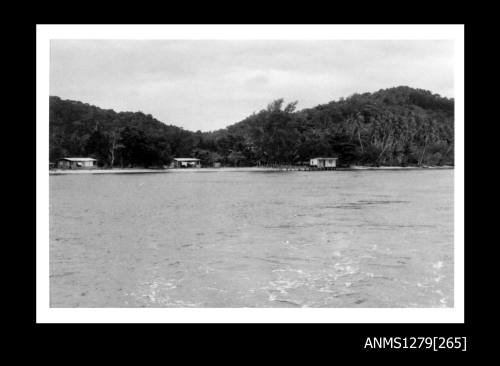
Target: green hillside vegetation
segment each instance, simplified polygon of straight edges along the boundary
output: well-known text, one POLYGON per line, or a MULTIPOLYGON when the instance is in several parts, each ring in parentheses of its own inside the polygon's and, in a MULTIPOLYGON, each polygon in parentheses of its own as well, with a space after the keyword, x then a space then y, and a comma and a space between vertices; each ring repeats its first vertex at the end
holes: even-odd
POLYGON ((100 166, 141 167, 151 167, 168 165, 174 157, 197 157, 207 167, 217 162, 225 166, 250 166, 270 164, 298 164, 314 157, 338 156, 341 165, 393 166, 454 165, 454 100, 434 94, 429 91, 400 86, 371 93, 358 94, 322 105, 297 111, 297 102, 285 103, 283 99, 274 100, 264 109, 229 127, 212 132, 190 131, 163 123, 141 112, 118 112, 103 109, 76 101, 63 100, 55 96, 50 96, 50 160, 71 156, 87 156, 97 158, 100 166))

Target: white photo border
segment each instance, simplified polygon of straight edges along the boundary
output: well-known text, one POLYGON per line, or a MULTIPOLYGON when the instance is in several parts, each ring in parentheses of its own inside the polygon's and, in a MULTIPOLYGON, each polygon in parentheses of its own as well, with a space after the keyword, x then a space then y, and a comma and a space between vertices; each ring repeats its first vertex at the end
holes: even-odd
POLYGON ((36 266, 36 323, 464 323, 464 138, 464 25, 458 25, 36 25, 36 101, 37 105, 36 138, 37 147, 36 162, 36 266), (219 39, 282 40, 454 40, 455 157, 454 180, 454 308, 303 308, 299 309, 253 308, 76 308, 51 308, 49 301, 49 174, 48 169, 49 153, 49 91, 50 39, 137 39, 214 40, 219 39))

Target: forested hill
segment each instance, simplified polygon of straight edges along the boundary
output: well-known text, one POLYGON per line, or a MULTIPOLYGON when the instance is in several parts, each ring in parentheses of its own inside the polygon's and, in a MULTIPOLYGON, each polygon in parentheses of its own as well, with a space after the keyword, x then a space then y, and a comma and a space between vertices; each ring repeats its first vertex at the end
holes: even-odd
POLYGON ((159 166, 168 164, 173 157, 199 157, 204 165, 210 165, 216 162, 233 166, 248 166, 271 163, 286 164, 297 164, 318 156, 339 156, 341 165, 453 165, 454 147, 454 100, 442 97, 429 91, 407 87, 397 87, 370 93, 358 94, 312 108, 296 111, 297 102, 285 103, 281 98, 272 102, 266 108, 227 128, 211 132, 191 132, 175 126, 168 125, 140 112, 117 112, 103 109, 79 102, 64 100, 50 96, 50 161, 65 156, 93 156, 104 166, 159 166))

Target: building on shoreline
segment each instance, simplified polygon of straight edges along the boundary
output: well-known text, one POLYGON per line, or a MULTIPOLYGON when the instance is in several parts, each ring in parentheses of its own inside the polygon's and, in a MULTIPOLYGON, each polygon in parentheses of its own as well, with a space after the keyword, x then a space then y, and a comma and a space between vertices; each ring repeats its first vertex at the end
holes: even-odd
POLYGON ((97 166, 97 160, 92 158, 82 158, 78 157, 78 158, 74 157, 76 158, 62 158, 58 160, 57 161, 57 168, 64 169, 87 169, 96 168, 97 166))
POLYGON ((174 168, 200 168, 201 166, 200 159, 192 158, 174 158, 172 164, 170 165, 174 168))
POLYGON ((319 157, 310 159, 309 166, 321 169, 331 169, 335 170, 337 165, 336 163, 337 163, 338 158, 336 157, 330 157, 326 158, 319 157))

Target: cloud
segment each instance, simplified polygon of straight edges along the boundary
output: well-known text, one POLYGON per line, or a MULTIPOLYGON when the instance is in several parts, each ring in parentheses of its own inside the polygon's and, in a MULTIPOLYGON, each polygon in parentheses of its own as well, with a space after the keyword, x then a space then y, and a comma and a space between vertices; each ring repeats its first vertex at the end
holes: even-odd
POLYGON ((287 100, 299 100, 299 108, 311 107, 358 92, 372 92, 383 88, 404 85, 427 89, 448 97, 453 97, 453 41, 240 41, 78 40, 52 40, 51 45, 51 61, 50 94, 69 99, 74 99, 119 111, 123 110, 150 113, 163 122, 175 124, 191 130, 211 130, 228 126, 263 108, 272 100, 283 97, 287 100))

